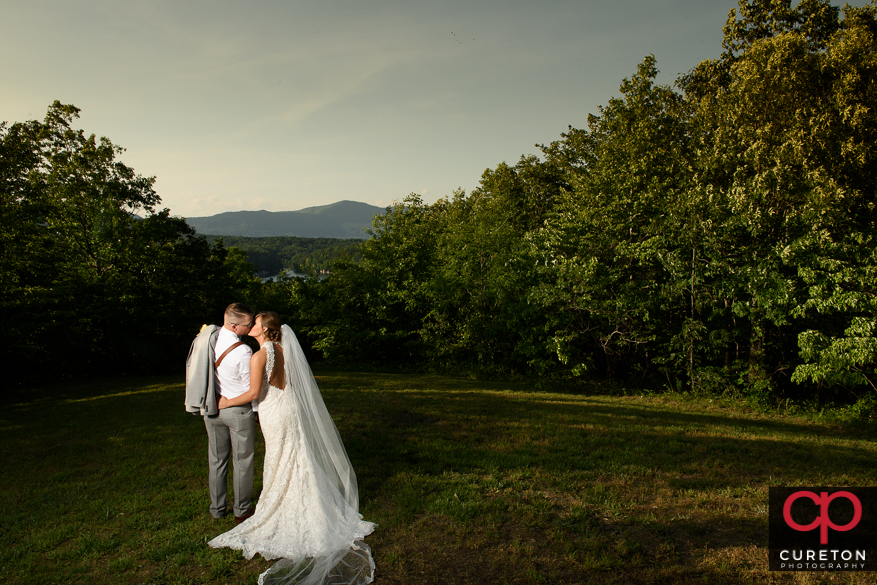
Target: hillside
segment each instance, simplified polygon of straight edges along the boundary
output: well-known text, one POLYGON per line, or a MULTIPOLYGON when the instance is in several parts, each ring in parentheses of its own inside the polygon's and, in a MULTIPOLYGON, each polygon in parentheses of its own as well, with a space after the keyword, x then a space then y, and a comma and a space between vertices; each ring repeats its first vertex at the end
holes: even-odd
POLYGON ((255 237, 292 236, 314 238, 367 239, 366 228, 371 226, 373 216, 385 212, 383 208, 360 202, 348 201, 341 201, 328 205, 311 207, 296 211, 271 212, 266 210, 227 212, 211 216, 186 218, 187 223, 202 234, 255 237))

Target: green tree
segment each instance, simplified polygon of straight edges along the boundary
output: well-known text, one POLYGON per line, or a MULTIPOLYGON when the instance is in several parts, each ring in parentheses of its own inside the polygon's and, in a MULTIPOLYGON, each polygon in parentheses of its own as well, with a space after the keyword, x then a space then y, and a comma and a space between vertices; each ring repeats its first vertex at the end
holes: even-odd
POLYGON ((838 9, 821 0, 805 0, 793 8, 788 0, 740 2, 740 18, 732 11, 725 28, 725 51, 720 60, 703 62, 682 81, 687 97, 696 105, 698 130, 697 192, 713 203, 713 221, 720 229, 713 240, 713 268, 723 273, 734 314, 749 325, 747 385, 758 394, 781 391, 795 368, 795 380, 829 380, 834 372, 860 367, 870 359, 860 352, 843 366, 828 350, 835 339, 841 346, 845 321, 850 337, 868 336, 859 319, 863 312, 871 315, 869 294, 859 278, 870 270, 870 233, 873 229, 874 163, 874 47, 874 8, 845 8, 846 18, 840 19, 838 9), (838 300, 852 293, 861 301, 855 308, 838 300), (801 365, 795 351, 797 343, 809 365, 801 365))
POLYGON ((504 163, 483 173, 479 186, 468 195, 461 191, 456 193, 452 200, 442 204, 445 228, 438 241, 437 259, 431 289, 431 310, 424 320, 422 336, 430 348, 431 361, 440 367, 465 366, 485 372, 520 373, 528 370, 547 373, 555 363, 545 346, 546 329, 544 316, 539 307, 529 302, 528 292, 536 283, 535 261, 526 242, 527 235, 543 223, 554 208, 564 186, 560 173, 552 161, 544 161, 535 156, 524 156, 514 167, 504 163))
POLYGON ((690 177, 688 115, 683 97, 668 87, 655 84, 656 61, 651 55, 640 64, 636 75, 621 84, 622 98, 611 99, 598 116, 590 115, 588 130, 573 129, 545 150, 552 159, 567 161, 569 190, 565 192, 556 213, 531 240, 534 254, 540 255, 544 283, 533 291, 533 299, 552 315, 552 345, 559 359, 577 376, 597 368, 612 375, 619 368, 643 367, 648 348, 656 345, 673 324, 659 318, 666 313, 684 314, 684 290, 694 279, 684 260, 695 249, 684 214, 686 187, 690 177))
POLYGON ((97 139, 71 127, 80 110, 55 101, 43 122, 33 121, 0 125, 0 183, 2 187, 2 238, 0 301, 5 314, 16 316, 4 337, 4 353, 24 368, 36 369, 36 364, 54 364, 38 371, 71 376, 137 370, 160 370, 180 359, 202 321, 214 318, 228 300, 247 293, 253 284, 252 268, 242 262, 242 255, 209 245, 179 218, 171 217, 168 211, 155 212, 159 198, 153 189, 154 177, 143 177, 116 159, 124 151, 106 138, 97 139))

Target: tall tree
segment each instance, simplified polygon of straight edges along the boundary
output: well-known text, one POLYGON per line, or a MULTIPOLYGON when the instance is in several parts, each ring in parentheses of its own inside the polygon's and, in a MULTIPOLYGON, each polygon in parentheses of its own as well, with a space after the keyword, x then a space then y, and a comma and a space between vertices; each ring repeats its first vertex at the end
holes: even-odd
MULTIPOLYGON (((696 105, 699 144, 697 192, 714 203, 714 221, 721 229, 713 243, 713 266, 724 274, 735 315, 748 322, 748 385, 755 393, 766 393, 788 378, 798 362, 795 346, 800 339, 803 359, 814 360, 846 316, 827 320, 817 315, 838 300, 816 281, 841 294, 848 287, 830 285, 843 262, 869 262, 870 253, 857 254, 874 224, 874 116, 868 113, 874 101, 874 8, 845 8, 846 18, 824 0, 804 0, 793 9, 789 0, 756 0, 740 3, 740 18, 733 10, 725 27, 724 52, 720 60, 703 62, 682 81, 687 97, 696 105), (808 322, 818 327, 798 338, 799 326, 808 322)), ((799 369, 796 380, 821 379, 816 366, 799 369)))
POLYGON ((4 353, 25 368, 52 362, 55 367, 41 370, 72 375, 135 370, 156 370, 166 366, 168 356, 181 354, 196 331, 199 322, 220 312, 223 293, 244 294, 253 281, 251 267, 241 262, 240 255, 210 245, 195 235, 182 218, 172 218, 167 210, 155 212, 160 199, 153 189, 154 177, 143 177, 116 159, 124 151, 106 138, 96 138, 72 127, 79 108, 54 102, 44 120, 0 125, 0 184, 2 188, 3 249, 0 258, 0 304, 5 314, 17 315, 4 337, 4 353))
POLYGON ((685 237, 683 218, 679 216, 690 171, 686 107, 681 95, 668 87, 655 84, 656 60, 650 55, 639 67, 636 75, 621 83, 622 98, 611 99, 598 116, 590 115, 588 130, 570 129, 562 141, 553 143, 546 151, 551 158, 568 160, 570 191, 566 193, 554 217, 532 240, 535 253, 541 255, 545 283, 534 292, 534 298, 554 316, 553 344, 559 358, 579 374, 596 367, 609 373, 629 366, 637 353, 656 342, 663 303, 683 304, 684 298, 663 295, 662 289, 672 285, 671 276, 691 283, 690 272, 678 270, 671 257, 679 256, 674 236, 685 237))
POLYGON ((544 360, 551 355, 544 350, 545 321, 538 307, 529 303, 528 292, 535 282, 534 260, 526 242, 527 235, 540 225, 554 208, 563 186, 557 167, 534 156, 525 156, 514 167, 504 163, 483 173, 479 186, 468 195, 460 190, 443 208, 446 227, 438 242, 436 271, 431 290, 432 309, 424 321, 423 337, 434 350, 431 355, 439 362, 453 361, 485 371, 522 371, 532 367, 541 372, 545 367, 544 360))

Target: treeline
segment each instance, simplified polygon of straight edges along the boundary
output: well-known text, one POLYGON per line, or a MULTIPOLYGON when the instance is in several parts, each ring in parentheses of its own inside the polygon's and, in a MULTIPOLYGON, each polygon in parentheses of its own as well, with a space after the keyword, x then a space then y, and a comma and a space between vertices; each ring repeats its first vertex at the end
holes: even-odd
POLYGON ((377 218, 359 263, 340 262, 327 280, 273 284, 272 302, 286 310, 315 347, 329 360, 556 379, 599 376, 675 389, 742 394, 768 401, 802 398, 858 400, 862 409, 874 408, 877 355, 877 198, 877 21, 874 7, 837 9, 824 0, 803 0, 793 9, 786 0, 751 0, 731 14, 724 29, 724 51, 720 59, 704 61, 670 87, 656 84, 656 60, 650 55, 584 129, 573 128, 532 156, 485 171, 477 188, 428 205, 414 195, 377 218))
POLYGON ((205 239, 212 244, 221 239, 224 247, 241 249, 246 255, 247 259, 261 274, 277 274, 285 270, 290 270, 302 274, 330 269, 332 263, 343 258, 355 261, 360 260, 359 247, 362 239, 312 238, 288 236, 268 237, 253 237, 205 235, 205 239))
POLYGON ((375 218, 370 239, 360 244, 359 255, 333 261, 331 277, 259 282, 242 252, 194 235, 183 220, 155 210, 158 200, 151 182, 115 160, 119 147, 69 128, 78 109, 55 103, 45 121, 0 126, 2 200, 2 307, 6 320, 3 351, 21 377, 181 368, 188 345, 203 322, 219 322, 223 306, 234 299, 283 313, 312 355, 336 364, 411 368, 565 381, 599 377, 655 387, 740 395, 767 402, 795 399, 855 402, 861 414, 877 411, 877 6, 835 8, 824 0, 743 0, 726 22, 722 57, 703 62, 671 86, 656 84, 657 61, 649 55, 584 129, 571 128, 536 154, 485 171, 477 188, 428 204, 413 195, 375 218), (145 221, 130 215, 146 210, 145 221))

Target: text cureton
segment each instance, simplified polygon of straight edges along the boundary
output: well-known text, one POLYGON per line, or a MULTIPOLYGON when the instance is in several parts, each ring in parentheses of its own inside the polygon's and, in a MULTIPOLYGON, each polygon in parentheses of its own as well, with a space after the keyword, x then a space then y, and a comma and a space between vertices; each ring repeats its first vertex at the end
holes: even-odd
POLYGON ((780 559, 784 561, 794 560, 795 561, 836 561, 840 560, 847 561, 851 560, 866 561, 866 554, 864 550, 828 550, 824 549, 820 550, 800 550, 784 550, 780 551, 780 559))

